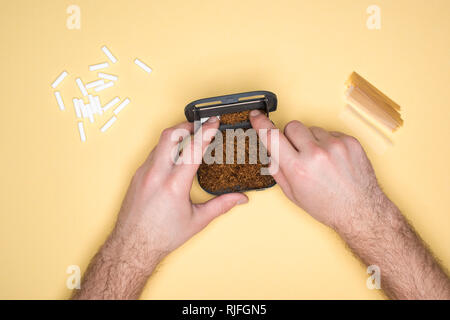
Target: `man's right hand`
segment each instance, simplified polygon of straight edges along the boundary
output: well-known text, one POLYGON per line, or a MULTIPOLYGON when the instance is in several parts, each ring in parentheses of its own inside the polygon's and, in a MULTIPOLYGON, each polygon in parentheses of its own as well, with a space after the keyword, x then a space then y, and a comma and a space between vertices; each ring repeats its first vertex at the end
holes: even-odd
MULTIPOLYGON (((279 133, 278 152, 271 152, 271 165, 279 170, 272 170, 273 176, 288 198, 319 221, 335 229, 353 251, 367 265, 376 265, 380 271, 381 287, 389 297, 401 299, 450 299, 450 279, 397 208, 382 191, 378 184, 371 164, 359 142, 354 138, 338 132, 328 132, 321 128, 315 127, 309 128, 297 121, 292 121, 285 126, 284 134, 279 133)), ((269 152, 276 146, 271 145, 270 131, 276 129, 267 116, 254 109, 249 116, 254 130, 267 129, 267 139, 266 147, 269 152)))
MULTIPOLYGON (((273 176, 289 199, 302 208, 317 220, 337 230, 344 232, 349 232, 351 228, 359 228, 355 223, 356 215, 370 209, 374 202, 380 202, 391 203, 379 188, 371 164, 358 140, 342 133, 326 131, 318 127, 307 127, 299 121, 291 121, 286 126, 283 133, 279 132, 279 150, 277 158, 271 160, 280 168, 273 176)), ((268 118, 258 110, 253 110, 250 114, 250 118, 253 128, 257 130, 268 129, 268 136, 270 136, 270 129, 277 129, 268 118)), ((269 152, 273 146, 267 145, 269 152)), ((272 141, 269 137, 266 141, 272 141)))

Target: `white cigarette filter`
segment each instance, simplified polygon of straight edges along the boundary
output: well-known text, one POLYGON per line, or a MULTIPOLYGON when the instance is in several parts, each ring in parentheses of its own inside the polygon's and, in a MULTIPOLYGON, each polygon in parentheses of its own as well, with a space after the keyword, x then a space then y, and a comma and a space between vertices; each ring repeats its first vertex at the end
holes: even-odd
POLYGON ((114 110, 114 114, 116 115, 121 111, 130 103, 130 99, 128 98, 125 99, 125 100, 120 103, 118 107, 114 110))
POLYGON ((151 73, 152 71, 152 69, 150 67, 140 60, 136 58, 134 62, 135 62, 136 66, 137 65, 141 68, 148 73, 151 73))
POLYGON ((73 101, 73 103, 75 111, 77 118, 82 118, 81 109, 79 101, 77 98, 74 98, 73 101))
POLYGON ((83 96, 87 96, 88 94, 87 90, 84 85, 80 78, 76 78, 76 82, 80 90, 83 95, 83 96))
POLYGON ((112 126, 112 124, 118 119, 114 116, 110 119, 109 119, 101 129, 101 132, 105 132, 106 130, 112 126))
POLYGON ((87 111, 88 117, 90 122, 93 123, 94 121, 93 113, 92 108, 90 104, 86 104, 88 105, 85 105, 87 111))
POLYGON ((79 104, 83 119, 84 118, 88 118, 89 116, 86 106, 87 105, 85 105, 83 100, 78 100, 78 104, 79 104))
POLYGON ((99 72, 98 75, 98 77, 104 79, 113 81, 117 81, 118 79, 118 77, 117 76, 105 73, 99 72))
POLYGON ((96 113, 100 115, 104 114, 103 113, 103 110, 101 105, 100 98, 99 96, 94 96, 94 99, 96 107, 96 113))
POLYGON ((66 71, 63 71, 52 84, 52 88, 56 88, 64 79, 68 74, 66 71))
POLYGON ((93 113, 96 114, 100 115, 102 114, 101 107, 99 102, 99 98, 98 96, 94 96, 90 99, 90 103, 93 113))
POLYGON ((89 68, 90 71, 94 71, 107 68, 108 66, 109 68, 109 66, 108 62, 103 62, 105 63, 94 64, 96 65, 90 65, 89 68))
POLYGON ((59 91, 55 91, 54 94, 56 98, 58 104, 61 111, 64 111, 65 109, 65 107, 62 99, 61 94, 59 91))
POLYGON ((110 81, 108 82, 103 85, 95 87, 94 91, 99 92, 107 88, 114 86, 114 82, 112 81, 110 81))
POLYGON ((106 46, 103 46, 101 49, 112 63, 116 63, 117 61, 117 59, 115 57, 106 46))
POLYGON ((85 87, 88 89, 93 88, 98 86, 103 85, 105 84, 104 80, 100 79, 98 80, 87 83, 85 87))
POLYGON ((105 112, 109 109, 114 106, 118 103, 120 102, 120 98, 118 97, 116 97, 114 98, 103 107, 103 112, 105 112))
POLYGON ((80 140, 83 142, 87 141, 86 140, 86 137, 84 129, 83 122, 78 122, 78 128, 80 136, 80 140))
POLYGON ((89 101, 90 111, 91 109, 92 114, 93 114, 97 113, 96 106, 96 102, 93 96, 92 95, 88 95, 89 101))

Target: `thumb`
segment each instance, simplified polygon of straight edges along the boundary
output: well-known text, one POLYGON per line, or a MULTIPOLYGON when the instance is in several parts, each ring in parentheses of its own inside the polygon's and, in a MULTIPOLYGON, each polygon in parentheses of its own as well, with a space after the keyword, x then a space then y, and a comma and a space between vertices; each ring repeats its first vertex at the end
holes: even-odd
POLYGON ((198 226, 198 230, 202 229, 207 225, 215 218, 225 213, 237 205, 244 204, 248 202, 248 197, 241 193, 230 193, 228 194, 220 195, 206 202, 198 204, 194 204, 194 215, 195 225, 198 226))

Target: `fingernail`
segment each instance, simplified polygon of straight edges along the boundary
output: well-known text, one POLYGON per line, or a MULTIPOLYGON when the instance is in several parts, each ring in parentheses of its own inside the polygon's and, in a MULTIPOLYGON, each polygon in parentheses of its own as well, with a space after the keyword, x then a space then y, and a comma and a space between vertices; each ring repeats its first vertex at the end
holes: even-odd
POLYGON ((250 113, 250 116, 255 117, 261 114, 261 111, 257 109, 254 109, 256 110, 252 110, 250 113))
POLYGON ((209 120, 208 118, 207 122, 212 123, 216 122, 218 120, 216 116, 211 116, 213 117, 209 117, 209 120))
POLYGON ((236 202, 236 205, 239 205, 244 204, 248 202, 248 200, 246 197, 245 199, 241 199, 236 202))

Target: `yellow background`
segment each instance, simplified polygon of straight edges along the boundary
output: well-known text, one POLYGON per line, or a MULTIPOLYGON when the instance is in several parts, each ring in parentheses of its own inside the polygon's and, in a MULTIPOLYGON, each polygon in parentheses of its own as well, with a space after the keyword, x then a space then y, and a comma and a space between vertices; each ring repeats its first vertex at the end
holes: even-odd
MULTIPOLYGON (((405 125, 394 135, 394 145, 381 155, 367 149, 383 189, 398 205, 446 267, 450 267, 449 126, 450 1, 373 0, 285 1, 173 1, 2 0, 0 18, 0 62, 1 112, 0 125, 1 167, 0 212, 0 298, 68 298, 71 292, 66 287, 66 267, 78 264, 83 271, 111 229, 132 174, 155 144, 162 130, 184 120, 183 106, 195 99, 259 89, 274 91, 279 97, 279 108, 271 117, 281 128, 291 119, 355 134, 338 117, 343 105, 344 81, 354 69, 402 106, 405 125), (71 98, 80 95, 73 79, 78 75, 85 81, 95 80, 95 74, 86 66, 107 60, 100 48, 105 43, 120 61, 105 71, 119 75, 118 85, 99 93, 103 103, 116 95, 133 101, 120 114, 116 123, 103 135, 99 130, 108 117, 86 125, 87 143, 80 143, 71 98), (63 69, 71 74, 60 86, 66 108, 64 112, 59 110, 50 85, 63 69), (366 8, 374 3, 381 7, 382 30, 368 30, 366 8), (81 30, 68 30, 66 9, 72 3, 81 7, 81 30), (137 56, 155 70, 149 75, 132 63, 137 56)), ((148 284, 142 297, 147 299, 184 298, 287 298, 383 299, 381 291, 367 289, 365 268, 352 255, 334 232, 318 223, 288 201, 277 186, 264 192, 249 192, 250 203, 233 209, 164 260, 148 284)), ((210 197, 195 184, 192 192, 193 200, 202 201, 210 197)))

